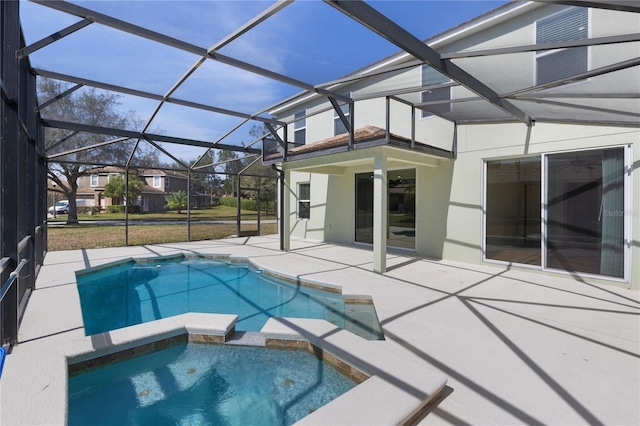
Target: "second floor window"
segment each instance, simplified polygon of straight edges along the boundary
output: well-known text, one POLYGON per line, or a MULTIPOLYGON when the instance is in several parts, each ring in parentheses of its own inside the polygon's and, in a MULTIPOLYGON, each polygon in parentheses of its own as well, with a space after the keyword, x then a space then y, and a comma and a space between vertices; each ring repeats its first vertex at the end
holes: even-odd
POLYGON ((99 183, 98 176, 98 174, 94 174, 90 175, 90 186, 93 187, 97 187, 99 183))
MULTIPOLYGON (((421 72, 422 75, 421 82, 422 87, 427 87, 447 83, 451 81, 449 77, 446 76, 427 65, 423 65, 421 72)), ((445 101, 451 99, 451 87, 441 87, 439 88, 432 88, 421 93, 421 102, 425 103, 437 101, 445 101)), ((451 112, 451 103, 443 103, 441 104, 432 104, 426 107, 435 114, 441 114, 451 112)), ((421 117, 424 118, 434 115, 430 111, 421 110, 421 117)))
POLYGON ((161 176, 153 176, 153 187, 158 188, 162 187, 161 186, 161 176))
POLYGON ((301 145, 306 143, 306 118, 301 118, 306 115, 306 110, 295 112, 294 117, 294 143, 297 144, 301 144, 301 145))
MULTIPOLYGON (((536 84, 539 85, 573 76, 588 71, 588 46, 571 48, 540 51, 536 53, 536 84)), ((588 38, 588 9, 581 7, 572 7, 561 12, 536 21, 536 44, 542 44, 565 41, 582 40, 588 38)))

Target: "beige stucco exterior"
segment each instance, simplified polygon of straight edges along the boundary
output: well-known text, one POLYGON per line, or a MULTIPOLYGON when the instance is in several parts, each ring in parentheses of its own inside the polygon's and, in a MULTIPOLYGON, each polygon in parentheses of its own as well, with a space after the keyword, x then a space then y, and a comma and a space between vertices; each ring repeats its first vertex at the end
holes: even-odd
MULTIPOLYGON (((355 174, 373 170, 375 157, 387 158, 387 170, 416 168, 416 255, 437 259, 445 259, 477 264, 482 262, 484 170, 484 161, 575 150, 583 150, 607 147, 625 147, 636 165, 640 159, 640 130, 635 129, 551 124, 539 124, 531 128, 519 124, 462 125, 458 129, 458 157, 454 160, 424 156, 419 160, 417 155, 386 147, 343 154, 285 164, 285 169, 291 168, 288 186, 290 199, 288 212, 291 236, 313 240, 345 244, 354 244, 355 174), (311 219, 298 219, 296 188, 301 183, 311 183, 311 219)), ((630 259, 640 258, 640 229, 637 225, 640 209, 639 197, 633 195, 640 177, 637 166, 629 176, 629 206, 625 209, 629 215, 632 246, 630 259)), ((593 281, 604 281, 624 286, 639 287, 640 262, 632 262, 629 282, 619 280, 588 278, 593 281)))
MULTIPOLYGON (((637 98, 619 100, 598 99, 592 104, 601 109, 585 109, 582 124, 571 124, 562 108, 552 105, 536 106, 536 113, 548 120, 529 126, 521 123, 497 122, 482 124, 459 124, 434 116, 420 119, 419 110, 415 122, 415 142, 457 152, 456 159, 450 159, 384 146, 283 162, 287 183, 285 227, 293 237, 343 244, 354 244, 355 175, 372 171, 384 181, 388 172, 398 169, 414 168, 416 177, 416 222, 415 255, 478 264, 483 263, 484 219, 484 160, 518 158, 570 151, 581 151, 624 146, 627 166, 626 174, 625 237, 627 242, 625 279, 612 279, 575 273, 576 279, 640 289, 640 209, 638 185, 640 181, 640 128, 635 126, 588 125, 589 117, 605 117, 612 102, 637 103, 637 98), (311 184, 311 214, 309 219, 298 218, 296 193, 299 183, 311 184)), ((536 21, 566 8, 566 6, 529 4, 514 8, 510 13, 483 21, 466 29, 453 30, 432 41, 441 53, 535 44, 536 21)), ((411 136, 411 107, 375 95, 390 90, 421 87, 421 68, 417 66, 370 78, 335 89, 354 98, 355 129, 370 125, 385 128, 389 108, 389 132, 407 138, 411 136)), ((453 60, 502 93, 535 85, 535 51, 501 56, 505 61, 497 62, 495 56, 453 60)), ((334 136, 334 111, 326 100, 313 96, 276 111, 279 118, 289 122, 296 111, 305 110, 308 116, 305 123, 307 144, 334 136)), ((589 37, 599 37, 637 32, 640 21, 637 14, 589 9, 589 37)), ((640 73, 636 66, 611 74, 600 75, 589 79, 598 93, 640 93, 640 73)), ((640 56, 640 42, 589 47, 589 70, 640 56)), ((383 191, 379 191, 374 202, 378 217, 377 226, 386 229, 383 191)), ((454 104, 453 108, 483 116, 476 102, 454 104)), ((582 93, 585 83, 578 82, 562 86, 563 93, 582 93)), ((476 96, 459 85, 452 88, 452 99, 476 96)), ((413 60, 404 53, 380 62, 379 66, 413 60)), ((383 234, 373 245, 374 264, 383 257, 378 251, 385 242, 383 234)), ((492 261, 508 268, 540 268, 492 261)), ((571 273, 546 269, 543 274, 567 274, 571 273)), ((415 104, 421 100, 419 91, 411 95, 415 104)), ((384 272, 384 265, 378 264, 379 272, 384 272)), ((293 123, 287 131, 293 133, 293 123)))

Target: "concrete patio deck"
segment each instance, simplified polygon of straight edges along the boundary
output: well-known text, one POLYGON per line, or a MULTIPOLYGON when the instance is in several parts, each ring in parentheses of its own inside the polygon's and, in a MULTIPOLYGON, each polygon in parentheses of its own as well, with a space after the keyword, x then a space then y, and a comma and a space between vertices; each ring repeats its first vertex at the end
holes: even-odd
MULTIPOLYGON (((386 338, 371 344, 382 352, 395 354, 414 368, 421 368, 448 377, 443 399, 419 424, 640 424, 640 298, 638 292, 617 287, 588 284, 575 277, 564 275, 552 276, 534 272, 420 259, 404 254, 388 254, 388 273, 381 275, 372 272, 372 252, 366 249, 292 240, 292 252, 280 253, 278 239, 274 236, 239 238, 211 241, 48 253, 25 313, 20 330, 19 343, 7 357, 0 385, 0 424, 50 424, 47 414, 61 408, 46 405, 47 387, 63 378, 37 376, 34 366, 46 359, 51 349, 85 337, 74 271, 129 257, 149 257, 180 252, 230 255, 249 259, 263 269, 309 282, 342 286, 344 295, 371 295, 386 338)), ((358 422, 353 419, 336 420, 335 424, 358 422)))

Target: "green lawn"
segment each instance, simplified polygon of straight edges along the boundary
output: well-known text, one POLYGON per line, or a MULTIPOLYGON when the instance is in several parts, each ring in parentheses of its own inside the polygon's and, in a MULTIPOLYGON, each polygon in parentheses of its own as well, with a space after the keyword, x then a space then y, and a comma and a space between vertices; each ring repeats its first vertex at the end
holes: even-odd
MULTIPOLYGON (((219 220, 236 220, 237 208, 221 205, 208 209, 191 210, 191 220, 196 221, 219 220)), ((186 209, 179 214, 175 211, 152 212, 142 213, 130 213, 128 217, 130 221, 143 220, 147 221, 152 220, 182 220, 186 221, 187 217, 186 209)), ((82 221, 103 220, 124 220, 125 216, 124 213, 101 213, 92 215, 86 214, 79 214, 77 219, 82 221)), ((255 220, 257 217, 257 211, 241 210, 241 218, 245 220, 255 220)), ((59 215, 55 218, 49 218, 48 222, 66 222, 67 215, 59 215)), ((261 219, 268 220, 272 220, 276 217, 272 215, 267 216, 261 211, 261 219)))
MULTIPOLYGON (((48 228, 48 251, 108 247, 117 247, 125 245, 125 225, 103 225, 87 223, 75 225, 53 226, 48 228)), ((185 210, 179 214, 175 211, 129 214, 129 245, 155 244, 187 241, 187 215, 185 210), (157 221, 159 224, 147 225, 136 225, 136 221, 157 221), (181 221, 181 224, 162 224, 167 221, 181 221)), ((236 208, 225 206, 217 206, 209 209, 191 210, 191 241, 226 238, 237 233, 236 224, 216 224, 200 223, 206 221, 236 221, 236 208)), ((124 213, 101 213, 93 215, 83 214, 78 215, 78 219, 84 222, 109 220, 118 221, 124 221, 124 213)), ((273 223, 261 223, 261 235, 277 234, 277 225, 273 223)), ((257 220, 257 212, 246 210, 241 210, 241 220, 257 220)), ((68 216, 59 214, 57 218, 49 218, 47 222, 55 224, 65 224, 68 216)), ((257 230, 257 224, 243 224, 241 228, 242 232, 253 232, 257 230)), ((261 214, 261 220, 276 220, 275 216, 261 214)))
MULTIPOLYGON (((82 224, 78 225, 60 226, 48 228, 48 251, 67 250, 72 250, 107 247, 120 247, 125 245, 125 227, 121 225, 105 225, 82 224)), ((187 241, 187 225, 129 225, 129 245, 135 245, 156 244, 187 241)), ((191 241, 218 239, 226 238, 237 233, 236 224, 212 224, 196 223, 191 225, 191 241)), ((277 234, 277 223, 261 224, 261 235, 277 234)), ((242 232, 257 231, 257 224, 242 224, 242 232)))

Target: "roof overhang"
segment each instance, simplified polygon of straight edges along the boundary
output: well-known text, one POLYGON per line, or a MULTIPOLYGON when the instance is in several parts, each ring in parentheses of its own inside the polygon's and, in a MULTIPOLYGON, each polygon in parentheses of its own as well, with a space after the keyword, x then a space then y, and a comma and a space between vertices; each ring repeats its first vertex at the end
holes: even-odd
POLYGON ((453 161, 443 157, 404 149, 387 145, 383 145, 365 148, 289 161, 283 163, 283 171, 307 172, 331 175, 343 175, 351 169, 366 168, 372 168, 376 157, 383 157, 387 159, 387 169, 398 169, 410 167, 439 167, 443 161, 453 161))

